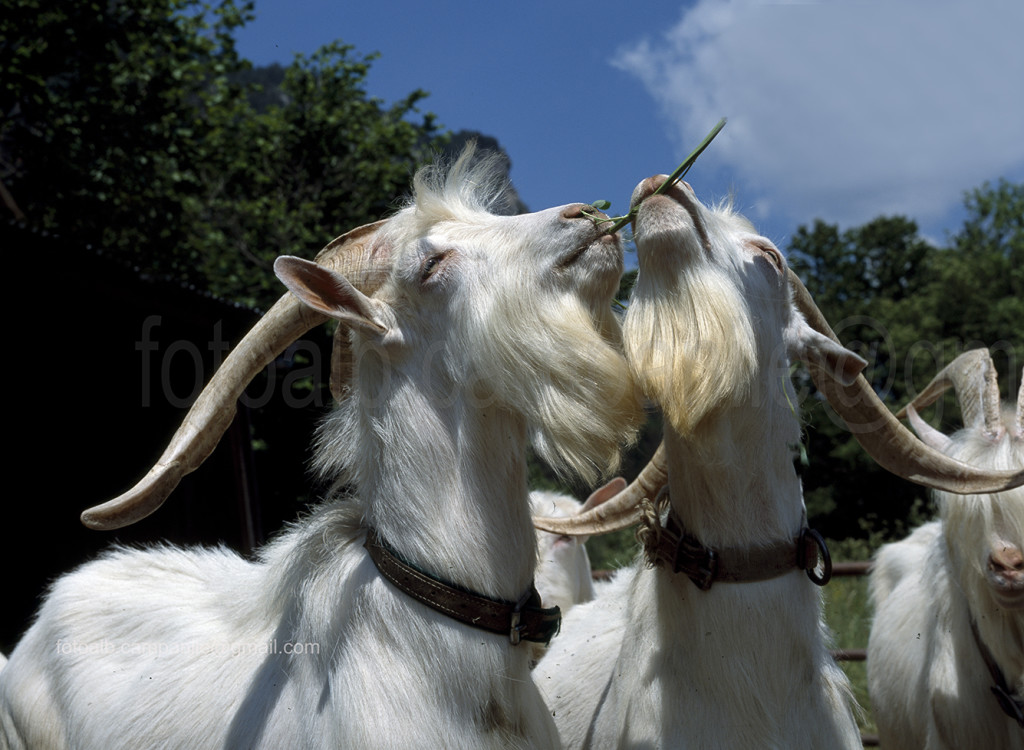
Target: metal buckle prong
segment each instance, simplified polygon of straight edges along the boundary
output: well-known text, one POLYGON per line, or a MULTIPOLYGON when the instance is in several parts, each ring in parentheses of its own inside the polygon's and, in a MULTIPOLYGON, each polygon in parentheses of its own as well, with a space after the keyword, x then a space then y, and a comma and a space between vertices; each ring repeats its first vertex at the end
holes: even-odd
POLYGON ((519 644, 522 638, 522 632, 526 626, 521 624, 521 611, 534 594, 531 586, 517 602, 511 614, 510 621, 510 631, 509 635, 510 643, 514 646, 519 644))

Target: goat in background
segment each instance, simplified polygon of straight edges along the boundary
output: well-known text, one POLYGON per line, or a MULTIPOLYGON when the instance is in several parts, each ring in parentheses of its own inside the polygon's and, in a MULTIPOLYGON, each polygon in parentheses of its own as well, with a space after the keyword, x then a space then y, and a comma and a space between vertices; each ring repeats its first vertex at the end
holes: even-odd
POLYGON ((622 271, 622 248, 574 204, 518 216, 498 216, 488 210, 501 191, 495 162, 466 153, 447 172, 434 166, 418 172, 411 204, 384 222, 355 230, 327 246, 315 263, 281 257, 274 267, 290 291, 222 365, 151 472, 125 495, 82 514, 88 526, 113 529, 156 510, 183 474, 201 463, 229 422, 236 396, 256 371, 299 334, 331 316, 347 327, 351 385, 316 437, 315 460, 321 476, 336 483, 336 496, 269 543, 252 563, 225 549, 115 549, 58 580, 0 675, 0 737, 9 748, 211 747, 242 748, 410 747, 550 749, 558 744, 555 726, 529 676, 531 651, 517 642, 546 641, 557 626, 557 610, 542 607, 532 584, 538 556, 526 478, 527 443, 556 467, 590 482, 612 467, 640 417, 610 304, 622 271))
MULTIPOLYGON (((572 535, 552 533, 537 528, 538 558, 538 567, 536 575, 536 586, 545 605, 559 607, 563 616, 575 605, 592 599, 594 595, 593 572, 585 544, 588 538, 584 535, 572 535)), ((582 503, 572 496, 559 492, 544 490, 535 490, 530 494, 533 516, 545 517, 571 518, 595 508, 625 489, 626 481, 617 477, 595 491, 582 503)))
MULTIPOLYGON (((549 607, 558 607, 563 617, 576 605, 594 599, 595 591, 591 562, 585 545, 588 536, 559 534, 537 529, 538 567, 535 576, 535 584, 543 604, 549 607)), ((621 477, 617 477, 593 492, 584 503, 567 494, 546 490, 534 490, 531 494, 532 515, 543 517, 571 518, 595 508, 625 489, 627 483, 621 477)), ((546 644, 535 643, 530 645, 534 652, 534 662, 539 661, 545 650, 546 644)))
MULTIPOLYGON (((936 491, 940 518, 920 527, 902 541, 881 547, 871 569, 870 590, 875 614, 868 646, 868 682, 881 745, 892 750, 957 750, 961 748, 1024 749, 1024 501, 1024 488, 999 493, 958 496, 936 491)), ((923 441, 953 457, 993 469, 1024 468, 1024 384, 1015 409, 1000 407, 996 373, 987 348, 966 351, 945 367, 904 411, 923 441), (963 429, 948 437, 929 425, 916 411, 934 402, 951 385, 961 406, 963 429)))

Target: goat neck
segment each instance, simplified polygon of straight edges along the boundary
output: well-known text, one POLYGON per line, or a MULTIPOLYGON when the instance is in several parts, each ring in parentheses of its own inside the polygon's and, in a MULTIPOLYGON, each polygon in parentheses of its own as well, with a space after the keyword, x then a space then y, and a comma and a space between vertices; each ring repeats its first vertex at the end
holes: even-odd
POLYGON ((459 416, 460 406, 447 406, 409 384, 400 384, 388 398, 389 406, 372 418, 393 426, 387 434, 371 433, 374 450, 363 453, 368 459, 359 470, 367 479, 359 482, 366 507, 366 520, 401 557, 431 575, 483 595, 516 602, 531 583, 536 562, 536 538, 530 523, 525 449, 526 421, 504 409, 490 408, 459 416), (417 414, 416 423, 408 423, 408 414, 417 414))
POLYGON ((676 185, 663 196, 647 196, 654 184, 644 181, 633 198, 640 206, 636 222, 640 269, 625 323, 625 345, 632 370, 649 397, 662 408, 665 419, 665 450, 672 507, 686 529, 706 544, 757 544, 791 538, 801 529, 803 511, 799 480, 791 464, 800 429, 793 409, 796 399, 788 378, 787 331, 794 322, 781 255, 768 240, 757 236, 741 218, 727 211, 710 212, 697 202, 687 184, 676 185))
POLYGON ((799 437, 794 424, 764 414, 770 424, 778 424, 782 430, 755 424, 737 407, 715 417, 713 423, 704 425, 701 435, 684 437, 674 429, 666 429, 664 436, 670 502, 673 512, 686 531, 710 547, 758 546, 795 538, 805 522, 800 482, 793 468, 793 446, 799 437), (790 441, 781 436, 787 433, 793 436, 790 441))

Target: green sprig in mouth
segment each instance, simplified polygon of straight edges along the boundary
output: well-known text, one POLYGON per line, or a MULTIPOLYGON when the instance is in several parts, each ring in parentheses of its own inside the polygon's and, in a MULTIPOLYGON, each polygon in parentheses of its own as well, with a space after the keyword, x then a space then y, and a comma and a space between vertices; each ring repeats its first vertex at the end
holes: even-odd
MULTIPOLYGON (((672 173, 668 178, 652 195, 662 194, 683 178, 701 154, 724 127, 726 123, 726 118, 722 118, 705 137, 697 147, 672 173)), ((606 230, 606 234, 613 234, 619 231, 632 221, 636 214, 639 207, 633 207, 626 215, 615 217, 603 217, 596 214, 584 213, 597 224, 609 222, 611 226, 606 230)), ((599 200, 589 205, 597 211, 603 211, 610 207, 611 203, 606 200, 599 200)))

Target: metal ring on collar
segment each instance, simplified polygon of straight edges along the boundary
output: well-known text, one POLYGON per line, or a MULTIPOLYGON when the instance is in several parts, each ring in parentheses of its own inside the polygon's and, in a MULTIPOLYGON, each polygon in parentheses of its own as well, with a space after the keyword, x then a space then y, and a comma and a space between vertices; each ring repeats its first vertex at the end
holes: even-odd
POLYGON ((832 576, 832 560, 826 542, 819 532, 813 529, 806 528, 802 531, 799 543, 799 552, 800 558, 798 562, 800 567, 805 570, 810 580, 818 586, 824 586, 829 582, 832 576), (818 553, 813 565, 809 563, 807 552, 807 542, 808 538, 817 547, 818 553), (820 561, 822 572, 818 574, 818 565, 820 561))

